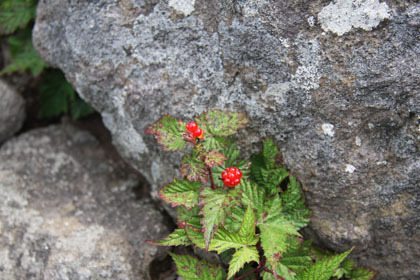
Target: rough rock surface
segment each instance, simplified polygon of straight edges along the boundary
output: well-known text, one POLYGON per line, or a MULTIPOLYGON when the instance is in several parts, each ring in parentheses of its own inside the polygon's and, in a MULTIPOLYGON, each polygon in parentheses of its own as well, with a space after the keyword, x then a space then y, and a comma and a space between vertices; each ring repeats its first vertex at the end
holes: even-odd
POLYGON ((53 126, 26 133, 5 143, 0 150, 0 279, 14 280, 23 279, 149 279, 149 267, 153 259, 160 257, 163 252, 159 249, 144 242, 148 239, 159 238, 167 234, 167 229, 160 214, 148 198, 136 200, 133 189, 138 186, 138 177, 108 159, 96 140, 89 134, 68 126, 53 126))
POLYGON ((230 109, 247 113, 252 122, 240 136, 245 151, 255 150, 262 136, 271 136, 278 142, 284 155, 285 163, 304 184, 309 206, 314 212, 311 229, 320 242, 339 250, 358 245, 353 255, 360 263, 381 271, 379 279, 420 279, 420 226, 420 79, 420 23, 420 4, 411 1, 381 0, 341 0, 337 1, 311 0, 298 1, 272 0, 223 1, 209 0, 157 1, 110 0, 88 1, 41 0, 34 35, 36 50, 51 64, 62 69, 81 95, 101 113, 119 151, 132 166, 143 173, 156 189, 176 176, 180 154, 165 153, 156 145, 152 136, 143 134, 145 127, 167 112, 187 121, 208 108, 230 109))
POLYGON ((0 143, 1 143, 10 137, 15 133, 21 129, 25 117, 25 107, 23 98, 8 85, 2 80, 0 80, 0 143))

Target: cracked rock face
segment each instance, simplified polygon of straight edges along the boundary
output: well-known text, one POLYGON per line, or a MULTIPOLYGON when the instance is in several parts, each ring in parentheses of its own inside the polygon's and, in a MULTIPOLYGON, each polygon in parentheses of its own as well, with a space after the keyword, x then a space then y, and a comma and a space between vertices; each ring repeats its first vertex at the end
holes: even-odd
POLYGON ((161 215, 148 199, 136 199, 133 190, 138 184, 138 178, 106 158, 105 152, 91 135, 69 126, 52 126, 26 133, 5 143, 0 150, 0 279, 7 279, 149 279, 149 267, 153 259, 162 257, 162 251, 154 246, 146 244, 146 240, 164 237, 168 232, 161 215))
POLYGON ((238 137, 244 150, 249 153, 258 149, 261 136, 274 137, 283 153, 285 163, 303 183, 309 206, 314 213, 309 235, 332 248, 342 250, 357 245, 353 255, 360 263, 382 272, 378 279, 414 279, 420 277, 420 270, 416 260, 420 259, 420 207, 420 130, 419 34, 420 4, 398 1, 358 0, 355 6, 347 0, 333 2, 269 0, 225 1, 208 0, 160 1, 107 0, 87 1, 44 0, 40 2, 34 34, 34 43, 41 56, 52 65, 61 68, 84 99, 100 112, 121 155, 135 168, 145 175, 155 190, 178 174, 180 154, 163 152, 156 144, 152 136, 144 134, 144 129, 166 112, 188 121, 208 108, 228 109, 246 113, 252 122, 238 137))

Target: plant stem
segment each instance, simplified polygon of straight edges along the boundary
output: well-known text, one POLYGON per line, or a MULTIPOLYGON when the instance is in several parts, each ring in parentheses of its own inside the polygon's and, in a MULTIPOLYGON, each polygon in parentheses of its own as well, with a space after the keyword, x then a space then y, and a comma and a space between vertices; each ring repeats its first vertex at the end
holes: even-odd
POLYGON ((258 269, 258 267, 254 269, 250 271, 249 271, 246 273, 236 278, 235 279, 235 280, 239 280, 244 278, 257 271, 258 269))
POLYGON ((211 189, 213 190, 217 189, 216 188, 214 184, 214 181, 211 169, 209 166, 207 166, 209 174, 210 181, 211 185, 211 189))

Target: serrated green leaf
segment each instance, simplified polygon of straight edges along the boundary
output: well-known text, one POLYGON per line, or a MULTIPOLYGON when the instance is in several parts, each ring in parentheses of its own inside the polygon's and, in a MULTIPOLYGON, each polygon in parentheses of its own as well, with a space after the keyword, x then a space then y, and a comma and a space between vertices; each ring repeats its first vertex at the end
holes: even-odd
POLYGON ((232 208, 237 206, 240 202, 234 197, 239 195, 236 190, 220 190, 222 189, 213 190, 209 188, 204 188, 201 192, 200 204, 202 207, 200 215, 204 215, 201 222, 203 226, 205 243, 207 248, 210 243, 210 241, 214 234, 217 230, 220 224, 224 222, 227 214, 230 214, 232 208))
POLYGON ((270 138, 268 138, 264 140, 263 145, 263 153, 262 153, 264 160, 266 169, 272 169, 275 167, 276 157, 277 156, 279 155, 279 152, 277 147, 273 140, 270 138))
POLYGON ((235 166, 239 163, 237 161, 240 154, 240 152, 238 148, 237 149, 237 144, 232 141, 223 149, 222 153, 226 156, 226 160, 225 165, 228 166, 235 166))
POLYGON ((222 280, 224 275, 222 267, 218 265, 210 263, 204 260, 200 260, 194 257, 186 255, 178 255, 171 253, 169 253, 175 262, 177 267, 177 271, 178 275, 182 277, 185 280, 222 280))
POLYGON ((232 233, 228 231, 223 227, 220 227, 219 229, 212 240, 210 245, 209 250, 213 250, 220 254, 221 253, 229 249, 238 249, 242 247, 247 245, 247 240, 239 235, 238 233, 232 233))
POLYGON ((158 193, 161 198, 166 202, 171 204, 173 208, 174 207, 182 205, 190 209, 198 204, 199 190, 201 183, 199 182, 191 182, 187 180, 182 180, 174 179, 173 182, 166 185, 161 188, 158 193))
POLYGON ((239 230, 239 235, 244 237, 247 238, 253 238, 255 235, 256 218, 251 206, 249 205, 244 215, 243 220, 243 221, 239 230))
POLYGON ((260 153, 251 157, 252 166, 251 164, 251 179, 259 185, 265 189, 268 196, 278 193, 280 191, 279 184, 289 175, 287 171, 284 167, 276 166, 273 163, 274 159, 270 158, 265 158, 264 152, 260 153))
POLYGON ((335 270, 339 267, 340 263, 345 259, 352 250, 351 249, 341 254, 330 257, 327 257, 313 264, 307 268, 303 271, 297 274, 297 280, 327 280, 333 275, 335 270))
POLYGON ((242 128, 249 122, 245 115, 241 113, 232 112, 228 111, 214 110, 210 110, 201 114, 196 120, 200 127, 204 127, 205 131, 212 136, 219 136, 224 137, 232 135, 236 133, 238 129, 242 128))
POLYGON ((231 208, 231 214, 226 217, 225 224, 225 228, 231 232, 237 232, 240 230, 245 213, 245 211, 242 206, 239 206, 231 208))
POLYGON ((256 213, 256 217, 257 217, 261 219, 262 217, 261 213, 263 212, 264 208, 264 198, 265 194, 264 190, 254 183, 248 180, 243 179, 239 185, 238 186, 241 192, 242 196, 242 205, 247 206, 245 205, 249 205, 253 208, 256 213))
POLYGON ((352 271, 350 275, 350 279, 355 280, 371 280, 376 276, 376 272, 373 271, 365 268, 357 268, 353 270, 352 271))
POLYGON ((13 33, 19 28, 24 28, 29 22, 35 18, 37 1, 33 0, 4 0, 0 5, 0 35, 4 35, 13 33))
POLYGON ((345 271, 348 274, 350 274, 352 270, 353 270, 355 266, 355 262, 351 260, 345 260, 341 265, 341 266, 345 271))
POLYGON ((204 131, 205 137, 202 141, 203 146, 205 150, 209 152, 212 151, 222 151, 229 142, 229 140, 225 138, 211 135, 211 134, 206 133, 205 129, 203 129, 204 131))
POLYGON ((202 232, 200 231, 198 231, 187 226, 185 229, 186 234, 191 242, 197 247, 201 249, 205 249, 205 245, 204 236, 202 232))
POLYGON ((209 250, 213 250, 220 254, 221 253, 229 249, 239 249, 245 246, 252 246, 256 245, 258 241, 258 237, 255 236, 248 238, 240 236, 238 233, 234 233, 227 231, 224 227, 220 227, 214 236, 210 243, 209 250))
POLYGON ((211 168, 215 167, 216 166, 222 165, 226 158, 224 155, 215 151, 210 151, 205 157, 205 164, 211 168))
POLYGON ((233 255, 232 259, 229 264, 229 269, 227 278, 229 279, 231 278, 244 267, 245 264, 254 261, 258 263, 259 263, 259 255, 257 250, 256 247, 249 247, 245 246, 238 250, 233 255))
POLYGON ((281 194, 282 206, 283 204, 282 212, 286 219, 292 222, 295 227, 299 230, 307 225, 309 221, 309 216, 312 212, 308 209, 307 209, 304 203, 304 197, 300 188, 300 185, 293 176, 289 176, 289 181, 288 186, 286 191, 281 194))
POLYGON ((306 267, 311 264, 312 260, 309 252, 310 242, 305 242, 299 241, 295 236, 290 236, 287 242, 288 244, 287 249, 280 260, 280 263, 289 269, 296 273, 300 272, 306 267))
POLYGON ((145 132, 154 135, 158 143, 162 145, 165 150, 170 151, 179 150, 183 149, 185 145, 185 140, 184 142, 183 136, 186 130, 185 128, 186 124, 182 121, 178 121, 173 117, 169 115, 164 115, 157 121, 151 125, 147 128, 146 128, 145 132))
MULTIPOLYGON (((274 274, 274 276, 278 275, 282 277, 283 279, 288 280, 294 280, 295 278, 295 273, 288 268, 288 267, 281 263, 277 263, 277 264, 273 270, 274 274)), ((274 278, 276 278, 275 276, 274 278)))
POLYGON ((201 182, 206 183, 208 182, 209 175, 208 168, 205 164, 197 159, 197 156, 194 152, 193 154, 187 155, 184 156, 181 164, 181 168, 180 170, 181 176, 186 178, 190 181, 196 181, 200 180, 201 182))
POLYGON ((198 206, 192 207, 194 208, 189 209, 183 206, 179 206, 178 208, 177 206, 177 216, 178 222, 184 222, 194 227, 195 228, 200 228, 201 230, 201 226, 200 221, 202 217, 199 215, 200 207, 198 206))
POLYGON ((36 76, 41 73, 46 66, 45 62, 41 59, 36 51, 32 48, 26 50, 18 54, 12 58, 11 63, 4 68, 0 73, 0 75, 22 71, 26 71, 27 70, 31 71, 32 75, 36 76))
POLYGON ((176 229, 175 231, 168 236, 162 240, 158 241, 149 241, 148 243, 155 245, 166 246, 177 246, 182 245, 187 246, 192 244, 187 235, 184 229, 176 229))
POLYGON ((267 258, 267 261, 275 268, 278 261, 283 254, 287 249, 288 244, 287 241, 289 236, 300 236, 293 224, 281 215, 281 202, 279 197, 276 196, 266 203, 268 204, 266 216, 263 221, 258 223, 258 226, 260 230, 261 245, 264 250, 264 254, 267 258))
POLYGON ((334 255, 334 253, 330 251, 326 250, 323 250, 313 245, 310 248, 310 254, 313 259, 317 261, 325 258, 326 257, 330 257, 334 255))

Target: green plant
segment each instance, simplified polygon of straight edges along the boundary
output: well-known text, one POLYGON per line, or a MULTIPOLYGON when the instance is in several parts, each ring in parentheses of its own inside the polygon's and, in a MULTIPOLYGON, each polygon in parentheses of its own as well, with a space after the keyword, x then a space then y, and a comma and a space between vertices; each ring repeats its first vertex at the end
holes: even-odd
POLYGON ((374 278, 375 272, 360 268, 355 269, 353 262, 344 260, 352 249, 340 254, 333 254, 318 250, 312 246, 310 241, 304 241, 299 231, 309 223, 310 211, 305 207, 303 195, 298 182, 280 163, 280 154, 274 142, 269 139, 264 140, 262 152, 251 157, 250 161, 240 160, 238 147, 230 137, 247 124, 248 120, 243 114, 216 110, 211 110, 201 114, 195 121, 196 125, 187 124, 169 115, 165 115, 146 129, 147 133, 153 134, 166 151, 182 150, 188 141, 193 144, 191 153, 184 156, 181 166, 181 179, 175 179, 160 190, 159 195, 166 202, 177 208, 179 228, 162 240, 149 243, 162 246, 192 246, 219 254, 221 263, 213 263, 187 255, 171 254, 177 266, 178 274, 185 279, 250 279, 317 280, 336 279, 344 277, 356 280, 368 280, 374 278), (242 179, 236 186, 225 186, 223 177, 227 178, 226 169, 242 179), (201 139, 191 138, 190 133, 199 127, 204 131, 201 139), (241 170, 243 175, 236 175, 236 170, 241 170))
POLYGON ((50 69, 40 57, 33 47, 31 34, 36 12, 36 7, 39 0, 4 0, 0 5, 0 35, 7 36, 8 47, 11 57, 11 61, 5 68, 0 71, 0 76, 17 72, 30 71, 34 77, 41 76, 41 82, 38 89, 40 93, 40 105, 39 116, 42 118, 49 118, 69 113, 74 120, 95 112, 92 108, 79 97, 72 87, 67 81, 61 71, 50 69))

